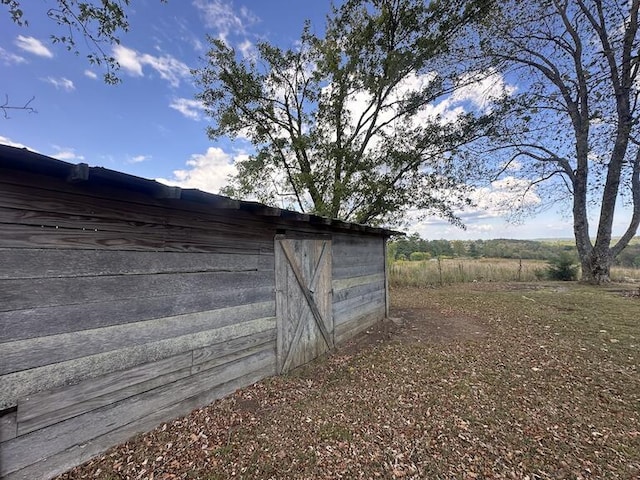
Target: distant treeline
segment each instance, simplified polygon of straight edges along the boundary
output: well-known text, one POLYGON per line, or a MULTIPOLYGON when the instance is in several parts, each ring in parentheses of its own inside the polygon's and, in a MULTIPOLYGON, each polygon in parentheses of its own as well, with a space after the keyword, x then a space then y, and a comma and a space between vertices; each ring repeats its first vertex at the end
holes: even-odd
MULTIPOLYGON (((543 241, 504 239, 482 240, 424 240, 417 234, 389 241, 389 257, 395 260, 426 260, 439 257, 504 258, 515 258, 541 260, 552 260, 564 253, 569 253, 577 256, 575 245, 570 241, 543 241)), ((630 244, 617 258, 615 264, 619 266, 640 268, 640 242, 636 241, 630 244)))

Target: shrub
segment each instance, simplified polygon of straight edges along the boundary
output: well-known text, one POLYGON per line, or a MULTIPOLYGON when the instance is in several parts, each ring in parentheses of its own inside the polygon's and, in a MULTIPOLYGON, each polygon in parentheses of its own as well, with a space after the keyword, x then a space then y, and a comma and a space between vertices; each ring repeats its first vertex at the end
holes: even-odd
POLYGON ((562 252, 556 257, 548 262, 547 271, 548 278, 552 280, 569 281, 577 280, 578 272, 578 266, 573 255, 568 252, 562 252))
POLYGON ((412 252, 410 255, 409 260, 412 261, 421 261, 429 259, 430 255, 428 253, 422 252, 412 252))

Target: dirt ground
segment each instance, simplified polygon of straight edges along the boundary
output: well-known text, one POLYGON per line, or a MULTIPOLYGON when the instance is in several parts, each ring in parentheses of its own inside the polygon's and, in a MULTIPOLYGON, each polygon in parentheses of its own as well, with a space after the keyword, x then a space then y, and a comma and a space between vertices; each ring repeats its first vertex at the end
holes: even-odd
POLYGON ((445 343, 481 339, 487 335, 487 327, 479 320, 472 317, 444 313, 437 307, 431 308, 423 306, 414 308, 391 308, 389 318, 375 324, 338 348, 338 352, 353 354, 368 346, 390 342, 397 342, 405 344, 418 343, 445 343))
POLYGON ((429 289, 405 288, 393 291, 390 318, 374 325, 328 355, 279 377, 269 378, 135 438, 62 475, 59 479, 147 479, 162 480, 243 478, 252 479, 308 478, 515 479, 640 479, 640 384, 638 372, 639 307, 637 290, 618 285, 606 291, 573 284, 506 284, 486 283, 429 289))

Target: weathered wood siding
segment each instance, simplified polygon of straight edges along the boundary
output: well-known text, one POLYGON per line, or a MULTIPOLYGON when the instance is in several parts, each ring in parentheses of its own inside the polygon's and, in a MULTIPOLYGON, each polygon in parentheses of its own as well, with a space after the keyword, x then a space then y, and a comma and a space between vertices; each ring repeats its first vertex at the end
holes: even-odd
POLYGON ((40 479, 62 471, 135 434, 275 373, 275 279, 273 231, 241 212, 228 217, 193 204, 193 210, 178 210, 169 202, 133 195, 125 200, 105 189, 84 190, 64 184, 29 182, 7 175, 0 177, 0 415, 0 478, 40 479))
POLYGON ((384 238, 380 237, 337 234, 333 236, 333 311, 335 331, 335 342, 339 343, 364 330, 385 317, 386 309, 385 262, 385 247, 384 238))
POLYGON ((140 189, 125 190, 95 181, 89 186, 59 178, 7 170, 0 177, 0 478, 17 479, 49 478, 96 455, 111 446, 275 373, 277 337, 274 246, 276 235, 283 232, 327 238, 331 244, 327 299, 332 298, 332 339, 341 342, 384 317, 386 304, 383 235, 336 233, 324 222, 313 223, 269 217, 268 207, 253 215, 251 206, 235 210, 195 201, 161 198, 140 189))

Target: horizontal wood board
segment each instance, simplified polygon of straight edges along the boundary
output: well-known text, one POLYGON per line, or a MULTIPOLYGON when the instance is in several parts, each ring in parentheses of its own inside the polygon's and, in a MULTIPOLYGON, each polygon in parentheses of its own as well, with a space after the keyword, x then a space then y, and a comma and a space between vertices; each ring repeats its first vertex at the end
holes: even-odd
POLYGON ((136 421, 156 411, 209 391, 213 388, 244 376, 254 371, 264 369, 275 371, 275 349, 270 346, 248 357, 229 362, 221 366, 204 371, 128 398, 124 400, 92 411, 15 438, 3 443, 0 452, 0 477, 24 468, 59 452, 107 434, 117 428, 136 421))
MULTIPOLYGON (((156 361, 178 354, 261 332, 275 329, 276 317, 263 317, 217 328, 127 347, 20 371, 0 376, 0 409, 16 406, 18 399, 40 391, 47 390, 64 385, 74 384, 86 379, 92 378, 152 361, 156 361)), ((270 312, 274 311, 273 301, 256 307, 266 309, 270 312)))
POLYGON ((179 252, 86 250, 48 249, 32 249, 0 248, 0 279, 22 279, 69 278, 107 276, 204 273, 215 272, 229 272, 274 271, 274 258, 272 254, 203 253, 193 252, 187 253, 179 252))
POLYGON ((343 341, 358 333, 374 322, 384 318, 386 302, 384 242, 383 238, 360 235, 350 235, 336 234, 333 241, 334 264, 332 285, 334 293, 333 298, 333 308, 336 342, 343 341))
POLYGON ((42 478, 67 469, 119 442, 276 372, 276 346, 274 236, 277 230, 301 237, 324 236, 334 242, 331 275, 332 308, 337 321, 331 336, 342 342, 377 321, 384 312, 384 250, 382 236, 334 233, 330 221, 298 222, 278 217, 276 210, 256 204, 254 216, 249 205, 233 210, 234 202, 221 199, 218 206, 164 198, 99 184, 72 184, 50 177, 9 174, 0 178, 0 300, 0 408, 8 412, 0 418, 0 478, 42 478))

